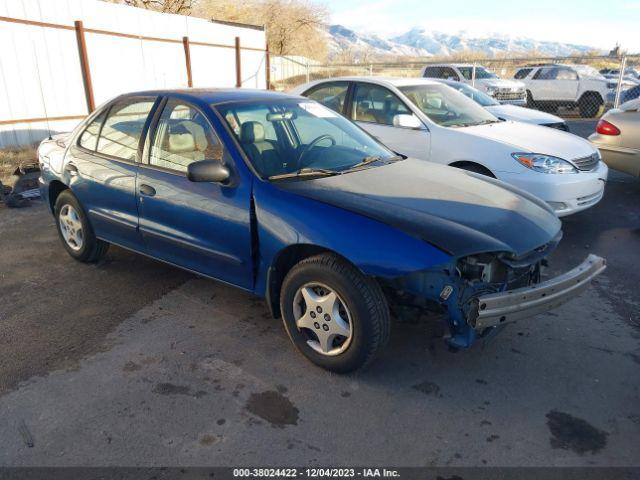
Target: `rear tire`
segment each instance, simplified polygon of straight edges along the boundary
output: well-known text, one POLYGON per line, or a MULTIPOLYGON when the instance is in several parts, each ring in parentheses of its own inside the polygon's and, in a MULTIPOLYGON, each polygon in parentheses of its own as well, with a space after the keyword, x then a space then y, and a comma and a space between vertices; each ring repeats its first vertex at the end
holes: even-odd
POLYGON ((593 94, 584 94, 578 102, 579 113, 582 118, 592 118, 598 116, 600 112, 603 105, 603 102, 599 95, 593 94))
POLYGON ((281 290, 280 305, 285 328, 293 344, 308 360, 325 369, 340 373, 346 373, 368 366, 388 341, 391 322, 388 304, 380 287, 374 280, 364 275, 355 267, 334 254, 320 254, 301 261, 292 268, 284 279, 281 290))
POLYGON ((72 258, 79 261, 87 263, 94 263, 101 259, 106 253, 110 244, 96 238, 91 225, 83 209, 75 195, 69 190, 65 190, 57 197, 54 209, 54 214, 56 221, 56 226, 64 247, 72 258))

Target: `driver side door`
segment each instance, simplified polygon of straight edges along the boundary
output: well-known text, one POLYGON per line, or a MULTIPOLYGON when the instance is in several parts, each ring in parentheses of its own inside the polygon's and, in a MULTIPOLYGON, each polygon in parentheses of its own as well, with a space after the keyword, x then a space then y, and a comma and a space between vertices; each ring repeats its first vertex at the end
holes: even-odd
POLYGON ((138 174, 136 188, 139 207, 139 225, 148 253, 154 257, 210 277, 247 289, 252 289, 252 274, 250 220, 250 182, 232 173, 232 180, 228 185, 190 181, 186 175, 189 164, 203 160, 218 160, 234 171, 233 161, 220 141, 211 122, 201 109, 181 99, 169 97, 156 116, 148 134, 143 160, 138 174))
POLYGON ((347 116, 365 130, 395 152, 412 157, 429 161, 430 153, 430 132, 425 127, 420 129, 394 126, 394 116, 399 115, 413 115, 413 113, 401 99, 387 88, 379 85, 362 82, 356 82, 354 86, 351 101, 347 107, 347 116))

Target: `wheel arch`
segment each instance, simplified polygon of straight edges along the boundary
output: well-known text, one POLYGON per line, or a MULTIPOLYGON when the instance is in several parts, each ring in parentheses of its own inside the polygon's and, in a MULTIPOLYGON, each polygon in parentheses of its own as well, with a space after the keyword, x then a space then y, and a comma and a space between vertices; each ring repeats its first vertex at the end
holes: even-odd
MULTIPOLYGON (((480 170, 482 170, 484 174, 493 178, 497 178, 495 174, 486 166, 474 161, 464 160, 460 160, 452 162, 449 166, 462 169, 465 169, 465 167, 474 167, 480 170)), ((476 172, 479 173, 481 172, 476 172)))
POLYGON ((274 318, 279 318, 281 315, 279 303, 282 283, 288 272, 299 262, 313 256, 325 253, 332 254, 353 265, 353 263, 343 256, 336 252, 328 248, 313 244, 305 243, 287 245, 274 258, 267 272, 266 299, 270 312, 274 318))
POLYGON ((57 199, 61 193, 70 188, 62 182, 58 180, 54 180, 50 182, 48 189, 48 196, 50 211, 54 214, 55 204, 57 199))

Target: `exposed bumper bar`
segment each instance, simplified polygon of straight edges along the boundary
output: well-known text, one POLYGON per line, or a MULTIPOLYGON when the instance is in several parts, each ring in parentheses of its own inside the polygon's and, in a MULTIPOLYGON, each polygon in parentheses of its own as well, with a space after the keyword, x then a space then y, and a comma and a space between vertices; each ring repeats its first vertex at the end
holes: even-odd
POLYGON ((553 309, 574 298, 588 286, 592 279, 602 272, 607 267, 604 259, 591 253, 583 263, 571 270, 559 276, 535 285, 499 293, 485 295, 478 297, 476 320, 471 322, 473 327, 479 330, 528 317, 553 309))

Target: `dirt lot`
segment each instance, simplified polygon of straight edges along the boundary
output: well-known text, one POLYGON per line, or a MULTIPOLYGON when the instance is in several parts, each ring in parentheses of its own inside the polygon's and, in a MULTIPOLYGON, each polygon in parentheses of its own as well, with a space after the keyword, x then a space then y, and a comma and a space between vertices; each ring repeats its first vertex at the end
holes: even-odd
POLYGON ((249 295, 113 247, 105 261, 95 266, 80 265, 66 255, 57 238, 52 218, 42 203, 18 210, 0 209, 0 465, 382 465, 496 465, 515 466, 640 465, 640 291, 640 181, 613 172, 603 201, 596 207, 564 220, 565 239, 552 259, 553 271, 565 270, 593 252, 608 258, 609 268, 583 296, 555 311, 511 326, 486 345, 454 355, 437 339, 430 339, 421 325, 397 325, 389 347, 373 367, 361 375, 336 376, 312 366, 293 350, 280 323, 271 319, 263 303, 249 295), (32 449, 25 444, 25 428, 34 441, 32 449))

